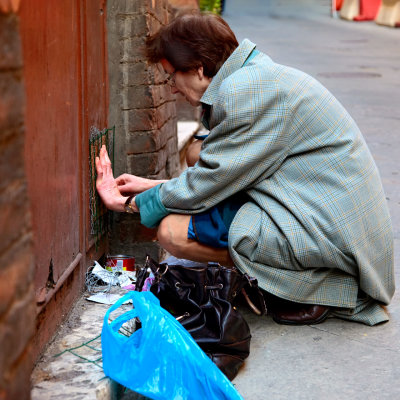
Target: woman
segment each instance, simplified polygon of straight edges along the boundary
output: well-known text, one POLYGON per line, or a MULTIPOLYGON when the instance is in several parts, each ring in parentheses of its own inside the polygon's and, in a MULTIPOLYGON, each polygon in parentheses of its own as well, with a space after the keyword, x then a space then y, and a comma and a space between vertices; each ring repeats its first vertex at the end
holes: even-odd
POLYGON ((106 206, 117 211, 140 212, 142 223, 149 227, 158 227, 158 239, 164 248, 177 257, 201 261, 217 261, 224 265, 236 265, 241 271, 257 278, 260 286, 277 301, 272 314, 276 322, 290 324, 320 323, 329 315, 373 325, 389 319, 381 305, 389 303, 394 293, 393 262, 393 240, 390 219, 378 171, 359 129, 343 107, 321 84, 303 72, 275 63, 247 39, 239 45, 229 26, 219 16, 196 14, 181 15, 146 41, 148 62, 161 64, 173 93, 181 93, 194 106, 201 105, 203 109, 203 124, 211 131, 202 144, 198 162, 177 178, 167 181, 154 181, 125 174, 114 180, 107 154, 103 148, 97 163, 98 178, 97 189, 106 206), (127 197, 120 193, 138 194, 127 197))

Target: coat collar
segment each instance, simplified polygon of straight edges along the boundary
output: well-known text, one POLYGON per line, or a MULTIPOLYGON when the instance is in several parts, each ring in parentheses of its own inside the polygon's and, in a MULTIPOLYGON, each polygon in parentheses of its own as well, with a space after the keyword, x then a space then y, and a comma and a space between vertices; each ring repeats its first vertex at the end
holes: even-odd
POLYGON ((225 62, 217 73, 213 78, 211 82, 206 90, 203 95, 200 102, 211 106, 214 102, 218 93, 219 88, 223 80, 236 71, 241 68, 248 58, 249 56, 256 46, 256 45, 249 40, 245 38, 242 42, 235 50, 225 62))

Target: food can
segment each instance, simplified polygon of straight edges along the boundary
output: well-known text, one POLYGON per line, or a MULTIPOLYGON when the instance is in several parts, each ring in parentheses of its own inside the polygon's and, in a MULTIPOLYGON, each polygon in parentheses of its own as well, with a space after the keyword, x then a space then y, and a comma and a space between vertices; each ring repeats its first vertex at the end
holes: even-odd
POLYGON ((131 256, 123 255, 108 255, 107 257, 106 266, 106 270, 115 272, 130 271, 135 271, 135 258, 131 256))

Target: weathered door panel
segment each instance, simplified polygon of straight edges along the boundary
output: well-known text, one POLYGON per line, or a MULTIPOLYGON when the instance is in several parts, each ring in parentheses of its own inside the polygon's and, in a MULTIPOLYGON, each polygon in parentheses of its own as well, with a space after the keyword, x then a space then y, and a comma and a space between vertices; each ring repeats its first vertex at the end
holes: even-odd
MULTIPOLYGON (((26 0, 21 3, 20 16, 24 63, 24 75, 26 91, 26 139, 25 156, 29 193, 31 201, 36 263, 35 283, 39 301, 48 303, 50 296, 76 267, 86 266, 86 256, 92 244, 90 232, 88 194, 89 183, 88 162, 89 157, 88 144, 90 127, 94 126, 101 130, 107 127, 107 68, 105 18, 105 0, 59 0, 55 1, 41 0, 26 0)), ((63 298, 55 300, 62 302, 63 298)))
POLYGON ((41 1, 23 1, 21 5, 21 29, 23 48, 25 85, 26 89, 26 167, 30 199, 31 199, 36 263, 35 285, 38 291, 46 287, 50 288, 73 261, 80 251, 79 212, 79 185, 81 181, 79 166, 79 150, 78 141, 81 135, 80 116, 80 44, 77 1, 59 0, 55 2, 41 1))

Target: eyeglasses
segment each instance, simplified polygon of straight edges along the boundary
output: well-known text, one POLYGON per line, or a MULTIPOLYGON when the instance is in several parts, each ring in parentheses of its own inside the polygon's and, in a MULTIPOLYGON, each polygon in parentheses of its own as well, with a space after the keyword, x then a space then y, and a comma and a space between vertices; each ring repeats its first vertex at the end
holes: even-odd
POLYGON ((175 87, 176 85, 175 79, 175 75, 177 71, 172 72, 174 73, 169 74, 165 80, 164 79, 163 84, 167 84, 171 87, 175 87))

